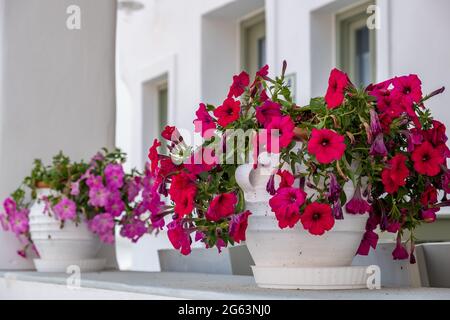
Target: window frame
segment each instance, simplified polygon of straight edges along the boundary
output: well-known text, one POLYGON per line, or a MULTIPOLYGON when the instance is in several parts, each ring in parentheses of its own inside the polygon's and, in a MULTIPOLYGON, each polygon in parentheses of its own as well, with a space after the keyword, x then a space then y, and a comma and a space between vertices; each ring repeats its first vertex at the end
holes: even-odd
MULTIPOLYGON (((256 26, 261 23, 265 24, 264 25, 264 38, 266 61, 267 59, 267 33, 266 14, 265 10, 259 10, 251 16, 244 19, 240 21, 239 25, 240 41, 240 69, 249 72, 251 72, 248 67, 249 62, 248 51, 248 36, 247 34, 249 29, 256 26)), ((257 53, 259 51, 259 44, 260 38, 256 44, 257 53)), ((257 59, 260 60, 259 52, 257 59)), ((260 64, 260 61, 255 61, 259 64, 260 64)))
MULTIPOLYGON (((362 26, 366 25, 369 15, 367 12, 367 7, 376 3, 373 1, 369 1, 355 7, 348 9, 336 14, 335 18, 336 34, 336 65, 341 69, 348 72, 350 79, 359 79, 356 63, 356 45, 355 41, 356 31, 362 26)), ((371 75, 370 80, 372 83, 376 82, 377 76, 377 34, 376 29, 369 30, 369 45, 370 59, 371 75)))

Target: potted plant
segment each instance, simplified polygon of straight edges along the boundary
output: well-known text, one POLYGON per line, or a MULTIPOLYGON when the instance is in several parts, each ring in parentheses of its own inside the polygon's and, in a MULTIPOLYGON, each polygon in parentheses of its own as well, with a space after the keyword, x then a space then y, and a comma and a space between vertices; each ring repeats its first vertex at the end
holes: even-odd
POLYGON ((101 270, 105 264, 105 259, 97 259, 96 256, 102 244, 114 244, 114 232, 116 224, 120 226, 120 234, 135 242, 146 233, 153 230, 148 217, 149 204, 142 200, 141 193, 154 192, 152 181, 147 174, 142 174, 134 170, 129 174, 125 173, 123 167, 125 156, 120 150, 110 152, 104 149, 93 157, 89 163, 72 161, 62 153, 55 156, 51 165, 45 167, 41 160, 35 160, 31 175, 25 178, 22 185, 4 203, 5 213, 1 215, 3 227, 12 230, 24 244, 24 249, 18 253, 25 258, 31 248, 39 258, 34 260, 37 270, 45 272, 65 272, 68 266, 77 265, 84 271, 101 270))
POLYGON ((274 79, 269 78, 267 65, 258 72, 253 82, 245 71, 234 77, 227 99, 218 107, 202 104, 196 113, 195 127, 204 139, 203 146, 194 150, 187 147, 175 127, 167 127, 161 135, 168 141, 170 156, 158 155, 159 141, 155 141, 149 152, 151 167, 160 195, 169 197, 170 201, 153 219, 162 229, 166 215, 168 236, 174 247, 184 254, 189 254, 192 241, 202 241, 207 248, 222 248, 245 240, 256 264, 253 268, 257 284, 261 287, 299 289, 345 289, 366 287, 366 268, 350 266, 355 254, 367 255, 371 247, 376 248, 379 230, 396 234, 397 246, 392 254, 394 259, 408 259, 415 264, 414 230, 419 224, 433 222, 440 207, 448 205, 445 196, 439 204, 438 192, 448 193, 450 174, 446 166, 446 159, 449 155, 445 126, 432 118, 430 110, 425 108, 425 101, 443 92, 443 88, 423 97, 420 79, 415 75, 398 77, 364 88, 355 87, 346 74, 336 69, 331 72, 326 97, 312 99, 309 105, 300 107, 292 100, 290 91, 283 78, 287 66, 284 62, 282 75, 274 79), (245 140, 236 139, 238 133, 244 133, 245 140))

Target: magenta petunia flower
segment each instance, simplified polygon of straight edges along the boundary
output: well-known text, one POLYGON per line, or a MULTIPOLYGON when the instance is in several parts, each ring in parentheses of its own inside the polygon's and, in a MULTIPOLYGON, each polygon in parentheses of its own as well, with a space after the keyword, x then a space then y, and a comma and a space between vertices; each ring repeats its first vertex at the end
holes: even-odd
POLYGON ((317 130, 319 129, 313 129, 311 135, 308 145, 308 152, 313 155, 315 155, 318 162, 324 164, 328 164, 341 159, 346 149, 345 138, 337 133, 331 130, 327 129, 317 130))
POLYGON ((233 82, 231 86, 229 91, 228 98, 234 97, 237 98, 241 96, 249 85, 250 84, 250 80, 249 76, 246 72, 242 71, 239 75, 235 75, 233 78, 233 82))
POLYGON ((76 216, 76 203, 71 200, 67 198, 64 198, 57 203, 53 208, 53 210, 56 216, 60 219, 64 221, 65 220, 70 220, 75 218, 76 216))
POLYGON ((383 133, 381 133, 377 135, 371 146, 370 152, 370 155, 375 156, 380 156, 384 157, 387 156, 388 152, 386 146, 384 142, 384 138, 383 133))
POLYGON ((285 116, 283 117, 273 117, 267 127, 268 136, 267 147, 267 152, 278 153, 282 149, 286 148, 293 141, 294 135, 295 124, 289 116, 285 116), (278 146, 280 148, 275 148, 278 146))
POLYGON ((106 183, 107 188, 110 190, 116 190, 120 189, 123 185, 124 181, 123 182, 124 176, 124 171, 122 165, 118 164, 108 164, 105 169, 104 171, 106 183))
POLYGON ((421 218, 424 222, 428 223, 432 223, 436 221, 437 215, 436 217, 436 213, 440 211, 440 208, 430 208, 426 210, 423 210, 421 213, 421 218))
POLYGON ((75 181, 77 182, 71 183, 71 187, 69 188, 71 188, 70 195, 74 196, 78 196, 80 193, 80 181, 75 181))
POLYGON ((115 217, 119 217, 124 211, 125 209, 125 205, 120 196, 120 193, 111 193, 108 199, 106 206, 105 205, 105 210, 115 217))
POLYGON ((17 211, 12 214, 9 218, 10 225, 10 229, 17 235, 15 236, 19 236, 28 232, 29 230, 29 221, 28 212, 25 210, 20 210, 22 211, 17 211))
POLYGON ((369 230, 365 232, 365 233, 358 249, 357 252, 358 255, 366 256, 370 253, 370 248, 376 249, 378 241, 378 235, 374 232, 371 230, 369 230))
POLYGON ((354 195, 352 199, 346 204, 346 209, 347 213, 352 214, 363 214, 368 213, 371 211, 371 207, 369 203, 364 199, 363 198, 361 194, 361 189, 359 185, 358 185, 354 193, 354 195))
POLYGON ((396 247, 392 253, 393 259, 396 260, 405 260, 409 258, 409 255, 407 249, 402 245, 400 236, 398 238, 396 247))
POLYGON ((90 189, 89 194, 89 204, 94 207, 105 207, 107 204, 110 194, 110 192, 104 187, 98 187, 90 189))
POLYGON ((128 182, 126 187, 127 193, 127 198, 130 203, 134 201, 141 191, 142 188, 141 179, 140 177, 134 177, 133 179, 128 182))
POLYGON ((268 100, 267 99, 262 106, 256 108, 256 118, 259 123, 265 127, 267 127, 270 123, 274 117, 280 117, 282 116, 281 111, 281 106, 277 103, 268 100))
POLYGON ((104 213, 95 216, 89 223, 89 227, 91 231, 98 235, 101 241, 105 243, 112 244, 114 241, 114 230, 115 224, 114 219, 112 215, 108 213, 104 213))
POLYGON ((86 180, 86 184, 90 189, 95 188, 104 187, 103 182, 103 180, 101 176, 99 176, 89 175, 87 179, 86 180))
POLYGON ((195 132, 200 133, 201 133, 202 137, 206 138, 207 139, 211 138, 216 128, 216 124, 214 119, 209 113, 207 110, 206 105, 202 103, 203 104, 200 104, 199 108, 196 112, 197 119, 195 120, 194 121, 195 128, 195 132))
POLYGON ((141 237, 147 233, 148 229, 145 224, 145 222, 136 217, 135 216, 132 220, 123 225, 121 230, 120 232, 121 236, 130 239, 134 243, 136 243, 141 237))
POLYGON ((7 215, 11 215, 15 213, 17 208, 16 202, 11 198, 7 198, 4 202, 3 204, 5 211, 7 215))
POLYGON ((288 227, 293 228, 297 223, 300 219, 300 207, 305 203, 306 197, 306 193, 302 190, 298 188, 282 188, 278 190, 276 195, 269 200, 269 204, 271 208, 272 212, 274 212, 279 224, 279 228, 283 229, 288 227))

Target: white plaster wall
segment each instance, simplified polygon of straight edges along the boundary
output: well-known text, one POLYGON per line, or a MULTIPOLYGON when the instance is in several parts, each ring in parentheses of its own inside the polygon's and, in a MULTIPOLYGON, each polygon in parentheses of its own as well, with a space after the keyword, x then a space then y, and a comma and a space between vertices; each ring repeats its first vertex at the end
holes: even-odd
MULTIPOLYGON (((110 0, 0 0, 0 36, 0 88, 0 198, 3 199, 16 188, 21 180, 29 171, 34 158, 41 158, 47 161, 60 150, 63 150, 74 159, 87 159, 103 146, 110 147, 114 146, 115 118, 115 37, 116 3, 110 0), (71 31, 66 28, 66 10, 69 5, 78 5, 81 9, 81 30, 71 31)), ((15 256, 15 250, 19 245, 12 236, 0 230, 0 269, 25 268, 31 266, 15 256)))
POLYGON ((448 41, 450 32, 450 1, 444 0, 435 0, 431 1, 421 0, 398 0, 390 1, 391 11, 390 21, 391 27, 390 51, 391 63, 391 75, 416 73, 420 76, 424 85, 424 92, 430 92, 445 85, 447 90, 444 94, 431 100, 428 104, 436 118, 443 120, 450 130, 450 42, 448 41))

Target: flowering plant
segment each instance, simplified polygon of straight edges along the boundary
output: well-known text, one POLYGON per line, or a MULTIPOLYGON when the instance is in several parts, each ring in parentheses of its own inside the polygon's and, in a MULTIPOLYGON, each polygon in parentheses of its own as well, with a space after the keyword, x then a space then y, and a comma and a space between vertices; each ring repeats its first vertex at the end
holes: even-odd
POLYGON ((244 240, 250 212, 245 210, 244 196, 234 178, 237 167, 250 157, 256 168, 259 154, 266 152, 279 155, 279 168, 270 178, 266 189, 272 196, 269 204, 281 228, 294 228, 300 223, 311 234, 319 236, 334 228, 336 220, 344 220, 343 207, 348 214, 368 216, 366 231, 358 250, 358 254, 367 255, 371 247, 376 248, 378 234, 374 232, 378 225, 381 230, 397 234, 397 245, 393 253, 393 259, 409 259, 414 263, 414 229, 422 223, 433 222, 440 208, 447 205, 446 196, 450 189, 450 175, 445 162, 450 153, 446 145, 445 125, 432 118, 430 110, 425 108, 425 102, 432 97, 443 92, 443 88, 423 97, 420 79, 415 75, 398 77, 363 88, 355 87, 346 74, 336 69, 331 72, 325 97, 313 98, 308 106, 301 107, 295 104, 284 76, 287 66, 285 62, 281 76, 274 79, 268 78, 268 65, 258 71, 253 82, 245 71, 234 77, 227 99, 218 107, 201 104, 196 114, 195 129, 204 139, 202 146, 192 151, 185 144, 176 127, 167 127, 161 135, 167 140, 170 156, 157 154, 162 142, 156 140, 150 150, 151 171, 158 186, 159 195, 169 197, 171 202, 152 217, 156 227, 163 228, 165 215, 172 217, 167 225, 168 236, 174 247, 184 254, 189 254, 192 241, 202 241, 208 248, 215 246, 219 248, 244 240), (233 131, 253 132, 239 144, 233 131), (351 183, 356 191, 348 200, 344 190, 345 183, 351 183), (407 235, 408 230, 409 251, 405 248, 401 238, 407 235), (444 192, 443 202, 438 203, 438 192, 444 192))
POLYGON ((90 230, 99 236, 100 240, 105 243, 114 243, 114 228, 117 223, 121 228, 120 234, 125 237, 135 242, 146 233, 154 231, 149 220, 148 208, 152 205, 142 200, 141 193, 153 192, 153 185, 146 169, 144 175, 133 169, 129 175, 124 172, 123 165, 126 156, 119 149, 112 152, 104 149, 93 157, 89 163, 82 162, 71 162, 69 158, 61 153, 54 157, 51 166, 44 166, 41 160, 35 160, 31 175, 25 178, 21 186, 8 198, 4 202, 5 213, 0 215, 4 230, 10 229, 24 244, 24 249, 18 253, 24 257, 28 248, 34 248, 29 230, 29 210, 33 201, 45 201, 45 213, 59 220, 62 229, 67 220, 78 224, 86 222, 90 230), (41 188, 47 188, 53 191, 50 195, 38 198, 37 190, 41 188))

